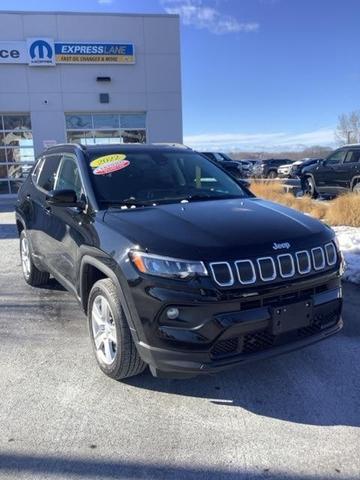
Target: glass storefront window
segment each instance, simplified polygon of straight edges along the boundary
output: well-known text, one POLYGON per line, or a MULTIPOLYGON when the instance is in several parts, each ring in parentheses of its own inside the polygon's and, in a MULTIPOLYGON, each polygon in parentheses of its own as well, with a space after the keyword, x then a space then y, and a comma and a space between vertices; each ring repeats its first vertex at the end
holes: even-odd
POLYGON ((31 120, 29 114, 0 114, 0 193, 15 193, 30 171, 34 161, 33 137, 31 129, 31 120), (12 181, 16 178, 16 182, 12 181))
POLYGON ((0 180, 0 194, 8 194, 9 192, 9 183, 8 181, 4 181, 0 180))
POLYGON ((122 114, 120 117, 120 124, 121 128, 141 129, 145 129, 146 125, 145 124, 145 114, 122 114))
POLYGON ((7 178, 7 164, 0 164, 0 179, 2 180, 7 178))
POLYGON ((145 130, 124 130, 122 133, 122 143, 145 143, 146 139, 145 130))
POLYGON ((13 163, 15 164, 8 164, 7 171, 8 171, 7 176, 10 179, 25 179, 31 171, 33 164, 17 164, 13 163))
POLYGON ((92 116, 90 115, 76 114, 72 114, 70 115, 66 115, 66 128, 69 129, 92 129, 93 127, 92 120, 92 116))
POLYGON ((69 142, 76 143, 80 143, 85 145, 104 144, 129 143, 146 143, 146 117, 144 113, 133 114, 111 113, 104 113, 82 114, 72 113, 74 114, 66 114, 67 138, 69 142))
POLYGON ((31 124, 30 115, 26 114, 22 115, 16 114, 11 114, 7 115, 3 115, 3 129, 6 130, 12 131, 27 130, 31 130, 31 124))
POLYGON ((93 121, 94 129, 119 129, 120 125, 119 124, 119 115, 115 114, 96 114, 94 115, 93 116, 93 121))

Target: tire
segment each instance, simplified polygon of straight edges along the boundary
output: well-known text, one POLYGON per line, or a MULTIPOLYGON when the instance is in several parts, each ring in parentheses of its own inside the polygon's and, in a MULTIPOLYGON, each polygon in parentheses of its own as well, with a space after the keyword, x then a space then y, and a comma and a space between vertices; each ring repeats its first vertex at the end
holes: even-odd
POLYGON ((92 288, 89 296, 88 307, 88 323, 90 335, 96 359, 101 370, 108 376, 114 379, 119 380, 131 377, 140 374, 145 370, 146 366, 139 355, 132 337, 125 314, 121 305, 116 287, 110 278, 97 281, 92 288))
POLYGON ((317 194, 316 187, 314 181, 312 177, 306 177, 304 180, 303 184, 304 186, 304 195, 307 195, 314 199, 318 197, 318 192, 317 194))
POLYGON ((357 193, 356 194, 360 195, 360 181, 358 181, 353 187, 353 193, 357 193))
POLYGON ((30 285, 35 287, 47 284, 49 280, 49 273, 45 271, 40 271, 35 265, 33 261, 30 243, 25 230, 22 230, 20 236, 20 254, 22 266, 23 275, 26 282, 30 285))
POLYGON ((267 178, 272 179, 278 178, 277 177, 277 172, 274 170, 270 170, 267 175, 267 178))

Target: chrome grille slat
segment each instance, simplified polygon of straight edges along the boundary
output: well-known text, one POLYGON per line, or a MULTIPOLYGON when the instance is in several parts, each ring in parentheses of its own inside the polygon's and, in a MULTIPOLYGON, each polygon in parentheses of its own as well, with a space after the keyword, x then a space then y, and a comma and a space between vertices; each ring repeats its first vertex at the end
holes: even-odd
POLYGON ((234 283, 234 278, 233 274, 232 269, 229 262, 214 262, 210 264, 210 268, 216 283, 220 286, 224 287, 227 286, 232 286, 234 283), (219 282, 216 277, 215 270, 214 272, 214 267, 219 266, 221 265, 226 266, 228 270, 229 274, 229 281, 227 282, 219 282))
POLYGON ((252 284, 256 282, 256 274, 253 262, 249 259, 244 259, 246 260, 240 260, 235 262, 235 266, 237 271, 237 275, 239 280, 242 285, 247 285, 252 284), (240 267, 241 264, 249 264, 252 272, 252 276, 251 280, 243 280, 241 276, 240 267))
POLYGON ((217 285, 221 287, 230 287, 236 284, 244 286, 253 285, 257 283, 266 283, 281 279, 292 278, 296 275, 301 276, 318 272, 326 268, 336 265, 338 258, 338 252, 332 241, 323 246, 319 246, 306 250, 301 250, 290 253, 284 253, 272 256, 267 256, 250 259, 242 259, 229 262, 225 261, 217 262, 213 262, 209 264, 212 276, 217 285))
POLYGON ((277 256, 277 259, 279 268, 280 276, 283 278, 290 278, 294 276, 295 274, 295 266, 293 256, 289 253, 285 253, 287 254, 281 254, 277 256), (283 266, 281 260, 286 258, 290 258, 291 265, 291 269, 290 273, 284 273, 283 270, 283 266))
POLYGON ((327 263, 331 266, 336 264, 337 258, 337 254, 336 249, 333 243, 329 243, 325 245, 325 251, 327 263), (333 255, 333 260, 330 260, 330 255, 333 255))
POLYGON ((271 281, 275 279, 277 275, 274 259, 273 258, 268 256, 269 257, 261 257, 257 259, 257 263, 260 275, 261 280, 265 282, 271 281), (263 261, 268 261, 270 260, 272 267, 273 272, 271 276, 264 276, 263 274, 263 270, 261 266, 261 263, 265 262, 263 261))
POLYGON ((298 271, 301 275, 309 273, 311 270, 311 260, 309 252, 305 250, 300 251, 296 252, 296 259, 297 263, 298 271), (303 254, 305 254, 306 255, 308 264, 307 262, 308 267, 305 269, 301 269, 300 264, 299 256, 303 254))
POLYGON ((311 249, 311 253, 313 262, 313 266, 316 271, 318 271, 324 268, 325 266, 325 257, 324 250, 321 248, 323 247, 316 247, 311 249), (315 256, 316 254, 316 252, 320 252, 321 256, 321 264, 317 264, 317 260, 315 256))

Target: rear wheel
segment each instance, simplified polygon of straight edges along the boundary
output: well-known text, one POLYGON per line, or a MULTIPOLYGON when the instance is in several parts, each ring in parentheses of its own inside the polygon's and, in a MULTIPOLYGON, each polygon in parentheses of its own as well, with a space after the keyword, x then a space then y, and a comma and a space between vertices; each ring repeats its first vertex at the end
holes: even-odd
POLYGON ((353 187, 353 192, 357 194, 360 194, 360 181, 358 181, 353 187))
POLYGON ((110 377, 118 380, 137 375, 144 371, 146 365, 139 355, 132 337, 125 314, 121 305, 116 287, 110 279, 102 279, 95 283, 89 295, 88 310, 88 315, 89 329, 92 342, 97 361, 102 371, 110 377))
POLYGON ((22 230, 20 237, 20 252, 22 268, 24 278, 27 283, 32 286, 38 286, 43 285, 47 283, 49 279, 49 273, 44 271, 40 271, 35 265, 33 261, 32 256, 31 248, 29 240, 25 230, 22 230))
POLYGON ((312 198, 317 198, 318 194, 316 190, 315 183, 312 177, 306 177, 304 180, 303 184, 304 190, 304 195, 307 195, 311 197, 312 198))

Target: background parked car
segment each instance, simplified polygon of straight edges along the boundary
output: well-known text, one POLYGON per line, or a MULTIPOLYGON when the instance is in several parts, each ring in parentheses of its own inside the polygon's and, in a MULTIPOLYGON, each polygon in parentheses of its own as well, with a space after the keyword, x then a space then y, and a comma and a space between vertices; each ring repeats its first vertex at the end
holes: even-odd
POLYGON ((210 159, 216 162, 223 168, 237 178, 242 178, 245 176, 244 171, 240 162, 232 159, 227 155, 223 153, 217 152, 200 152, 204 155, 210 159))
POLYGON ((302 169, 302 182, 304 186, 304 192, 315 198, 320 194, 334 195, 348 191, 353 191, 360 194, 360 144, 348 145, 338 149, 330 155, 324 160, 319 161, 302 169))
POLYGON ((253 166, 253 165, 252 161, 244 159, 241 159, 237 161, 241 164, 244 178, 245 177, 250 177, 252 172, 253 166))
POLYGON ((306 166, 312 165, 318 162, 323 159, 317 158, 307 158, 305 159, 298 160, 290 164, 283 165, 278 168, 278 176, 281 178, 300 178, 302 169, 306 166))
POLYGON ((264 178, 276 178, 278 175, 278 168, 283 165, 289 165, 293 163, 293 161, 289 159, 267 159, 259 161, 255 166, 253 170, 254 176, 264 178))
POLYGON ((295 162, 292 167, 291 172, 290 171, 291 178, 301 178, 304 168, 309 166, 314 165, 324 160, 323 158, 309 158, 302 160, 301 163, 295 162))

